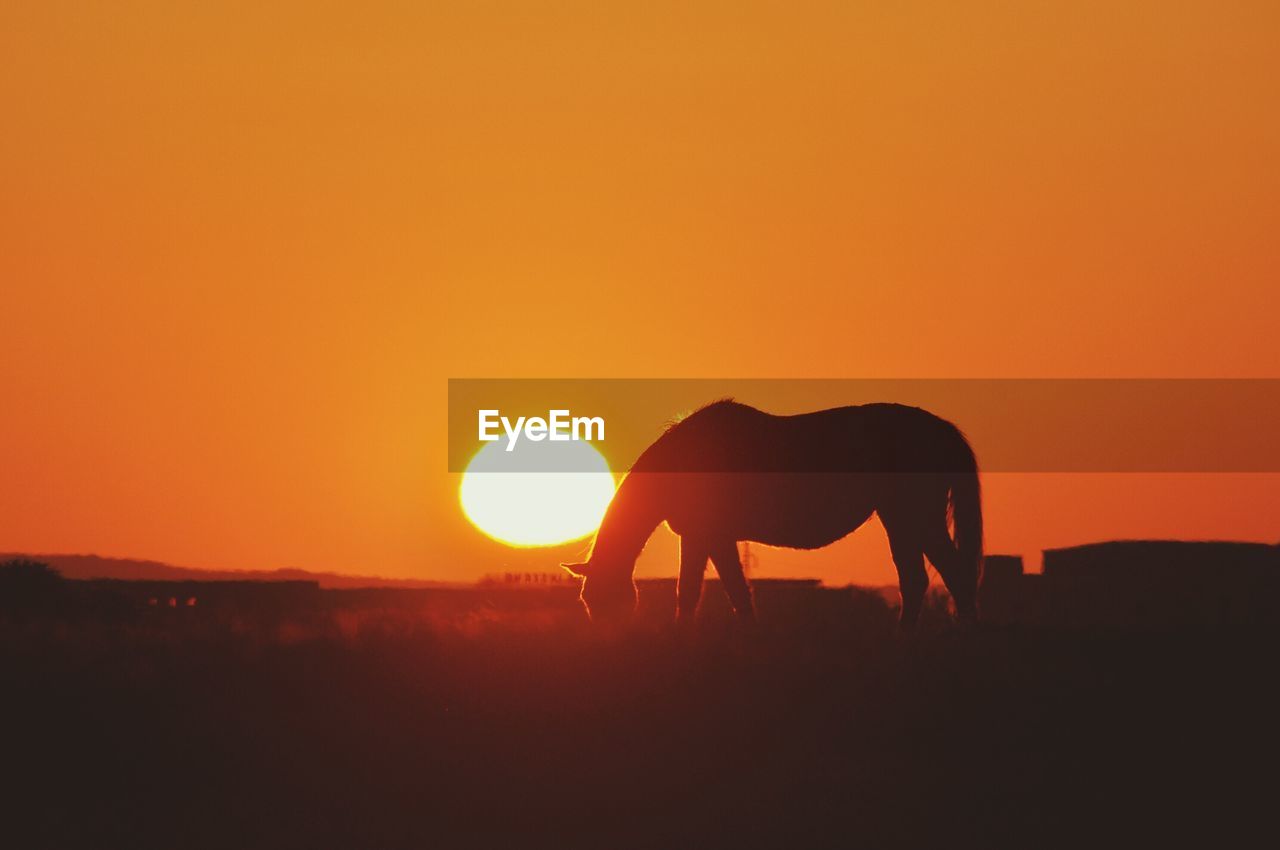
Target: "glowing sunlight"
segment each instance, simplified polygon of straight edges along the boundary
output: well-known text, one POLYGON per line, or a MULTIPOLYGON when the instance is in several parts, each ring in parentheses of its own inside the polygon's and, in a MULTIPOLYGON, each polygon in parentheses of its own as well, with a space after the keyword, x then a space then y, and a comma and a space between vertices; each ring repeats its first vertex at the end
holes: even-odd
POLYGON ((545 471, 548 464, 539 464, 535 471, 519 471, 521 463, 528 469, 529 451, 508 453, 500 443, 489 443, 478 452, 468 466, 459 489, 459 497, 464 515, 480 530, 490 537, 512 546, 549 546, 583 538, 597 529, 613 496, 616 485, 605 458, 587 442, 531 443, 534 451, 562 453, 553 468, 573 471, 545 471))

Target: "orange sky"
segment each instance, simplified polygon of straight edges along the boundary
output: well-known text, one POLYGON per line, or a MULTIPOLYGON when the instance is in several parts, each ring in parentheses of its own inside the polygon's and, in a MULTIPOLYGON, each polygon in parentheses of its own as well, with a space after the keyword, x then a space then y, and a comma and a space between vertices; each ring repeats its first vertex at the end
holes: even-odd
MULTIPOLYGON (((0 391, 0 550, 93 552, 216 567, 288 566, 450 579, 553 563, 564 553, 507 551, 466 526, 443 457, 447 377, 1278 376, 1275 299, 1280 211, 1280 7, 1273 3, 786 3, 286 3, 9 3, 0 8, 0 391)), ((990 549, 1031 553, 1043 546, 1130 535, 1280 538, 1278 476, 991 476, 987 487, 990 549)), ((882 581, 892 574, 877 531, 816 555, 763 557, 769 571, 882 581)), ((673 573, 664 538, 642 568, 673 573)))

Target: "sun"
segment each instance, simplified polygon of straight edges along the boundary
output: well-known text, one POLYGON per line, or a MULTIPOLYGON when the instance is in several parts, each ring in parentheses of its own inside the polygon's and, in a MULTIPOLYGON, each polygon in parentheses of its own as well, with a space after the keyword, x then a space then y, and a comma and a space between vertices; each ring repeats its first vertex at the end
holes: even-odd
POLYGON ((508 452, 500 441, 486 444, 470 461, 458 491, 463 514, 483 533, 505 544, 520 547, 551 546, 581 539, 597 530, 617 486, 604 457, 589 442, 523 443, 517 451, 508 452))

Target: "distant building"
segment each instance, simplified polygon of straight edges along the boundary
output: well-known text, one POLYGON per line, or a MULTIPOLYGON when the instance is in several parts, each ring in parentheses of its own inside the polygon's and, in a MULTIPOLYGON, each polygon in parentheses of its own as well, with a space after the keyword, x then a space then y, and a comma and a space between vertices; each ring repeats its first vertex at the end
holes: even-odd
POLYGON ((995 622, 1017 622, 1026 594, 1026 578, 1022 556, 994 554, 985 556, 979 593, 979 610, 984 619, 995 622))
POLYGON ((196 609, 185 613, 204 616, 227 614, 273 617, 310 613, 320 608, 321 591, 317 581, 166 581, 90 579, 71 582, 84 596, 114 603, 115 607, 187 609, 196 609))
POLYGON ((1036 623, 1074 627, 1162 627, 1261 624, 1280 621, 1280 547, 1255 542, 1113 541, 1044 551, 1042 576, 1014 574, 1013 565, 988 562, 981 600, 984 618, 994 622, 1036 623))
POLYGON ((1044 551, 1043 571, 1047 578, 1146 579, 1161 581, 1188 579, 1244 580, 1274 577, 1280 569, 1280 546, 1259 543, 1216 541, 1125 540, 1104 542, 1044 551))
POLYGON ((492 575, 486 576, 479 582, 483 585, 499 584, 511 587, 539 587, 558 586, 570 584, 576 585, 579 580, 562 570, 552 572, 534 571, 518 572, 506 572, 496 576, 492 575))

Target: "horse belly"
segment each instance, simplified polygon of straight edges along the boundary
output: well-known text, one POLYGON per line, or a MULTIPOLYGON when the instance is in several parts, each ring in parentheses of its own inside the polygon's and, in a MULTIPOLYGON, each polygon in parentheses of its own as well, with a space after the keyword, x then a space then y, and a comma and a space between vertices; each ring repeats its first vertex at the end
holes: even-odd
POLYGON ((843 476, 806 475, 802 476, 767 476, 734 493, 725 493, 726 501, 731 507, 731 523, 735 539, 756 541, 767 545, 801 549, 821 548, 843 538, 866 522, 874 511, 872 493, 862 483, 843 476))
POLYGON ((864 524, 870 516, 871 512, 860 515, 846 514, 836 517, 811 517, 802 523, 774 522, 766 521, 743 529, 736 539, 755 541, 766 545, 798 549, 815 549, 822 548, 843 538, 864 524))

